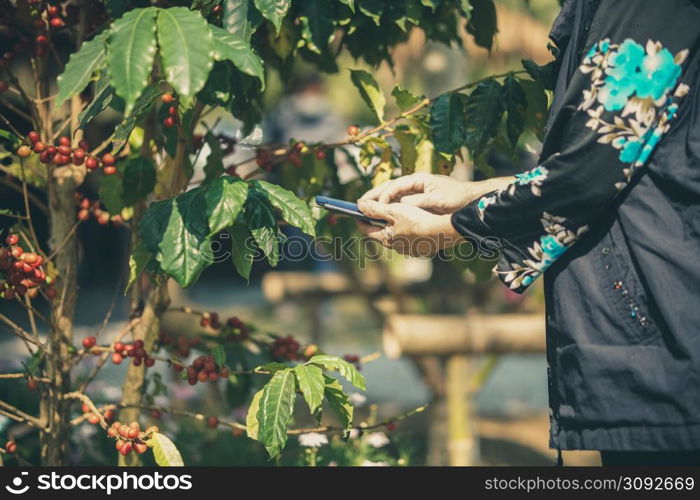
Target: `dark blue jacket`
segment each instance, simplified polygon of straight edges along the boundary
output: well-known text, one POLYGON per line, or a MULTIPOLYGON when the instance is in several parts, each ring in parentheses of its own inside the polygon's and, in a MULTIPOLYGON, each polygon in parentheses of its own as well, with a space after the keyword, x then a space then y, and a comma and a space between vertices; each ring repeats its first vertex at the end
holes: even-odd
POLYGON ((472 238, 497 237, 500 256, 495 272, 513 290, 522 291, 544 273, 545 285, 552 446, 564 449, 629 450, 700 450, 700 185, 700 103, 698 73, 700 65, 700 3, 696 0, 567 0, 551 33, 562 52, 558 58, 559 74, 540 166, 518 175, 512 186, 486 195, 453 215, 453 224, 464 235, 472 238))

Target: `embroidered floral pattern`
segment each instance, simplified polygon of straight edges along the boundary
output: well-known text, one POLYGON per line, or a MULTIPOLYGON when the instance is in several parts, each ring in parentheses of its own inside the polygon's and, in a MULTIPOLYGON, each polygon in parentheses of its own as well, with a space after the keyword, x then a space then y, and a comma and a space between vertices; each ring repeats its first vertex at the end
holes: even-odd
POLYGON ((578 109, 588 112, 589 118, 586 126, 600 134, 599 143, 610 144, 619 151, 619 160, 626 165, 623 171, 626 182, 618 182, 615 187, 620 191, 628 184, 635 168, 644 164, 667 129, 679 106, 673 100, 687 95, 688 87, 684 84, 677 85, 681 74, 681 66, 688 56, 688 50, 682 50, 674 56, 658 42, 648 41, 644 47, 629 38, 620 44, 611 44, 607 38, 595 44, 586 56, 580 69, 585 74, 591 73, 591 87, 583 92, 583 101, 578 109), (606 118, 609 112, 617 112, 610 118, 606 118), (675 94, 670 94, 675 87, 675 94))
POLYGON ((567 219, 544 212, 541 221, 545 233, 527 250, 531 258, 523 260, 522 264, 518 263, 511 263, 509 271, 495 271, 499 274, 503 274, 503 281, 512 289, 517 289, 523 286, 528 286, 547 269, 584 233, 588 230, 588 226, 582 226, 575 229, 569 229, 573 224, 567 219))

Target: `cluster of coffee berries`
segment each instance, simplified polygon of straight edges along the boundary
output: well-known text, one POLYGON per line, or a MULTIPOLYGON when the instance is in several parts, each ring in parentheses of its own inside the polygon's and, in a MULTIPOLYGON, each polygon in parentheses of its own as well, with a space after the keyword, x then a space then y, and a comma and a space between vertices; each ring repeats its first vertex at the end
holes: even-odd
POLYGON ((167 108, 167 112, 168 116, 163 119, 163 127, 169 128, 177 125, 179 117, 178 114, 178 106, 174 96, 169 93, 165 93, 161 95, 161 101, 167 108))
POLYGON ((213 356, 208 355, 206 356, 200 356, 193 361, 191 365, 187 366, 186 371, 187 380, 190 385, 196 385, 197 382, 215 382, 221 378, 228 378, 230 372, 225 367, 217 365, 213 356))
MULTIPOLYGON (((191 348, 195 348, 201 344, 201 341, 199 337, 189 337, 182 335, 175 337, 161 331, 159 334, 159 344, 167 349, 177 352, 181 358, 187 358, 190 354, 191 348)), ((181 365, 176 365, 176 371, 178 366, 182 369, 181 365)))
POLYGON ((46 11, 49 22, 50 28, 58 29, 64 27, 65 23, 62 16, 62 12, 61 7, 54 5, 47 5, 46 11))
POLYGON ((359 355, 351 354, 347 354, 343 356, 344 360, 353 365, 359 370, 361 367, 361 358, 359 355))
POLYGON ((116 448, 119 453, 124 456, 128 455, 133 451, 139 454, 143 454, 148 450, 148 446, 145 441, 154 433, 160 432, 156 426, 152 426, 146 429, 146 431, 141 431, 138 422, 133 422, 128 425, 115 421, 110 427, 107 432, 108 436, 116 439, 116 448))
POLYGON ((107 210, 103 210, 100 201, 96 200, 93 201, 79 193, 75 193, 75 198, 77 206, 77 219, 81 221, 87 221, 92 216, 101 225, 106 225, 111 222, 116 225, 122 225, 124 222, 120 214, 111 215, 107 210))
POLYGON ((11 440, 9 440, 5 445, 5 451, 8 453, 15 453, 17 450, 17 445, 15 441, 11 440))
POLYGON ((250 331, 248 326, 239 318, 234 316, 235 317, 229 317, 226 322, 226 326, 229 331, 229 338, 236 340, 243 340, 248 338, 250 331))
MULTIPOLYGON (((91 424, 95 425, 100 423, 100 416, 94 413, 91 409, 86 403, 83 403, 81 409, 83 414, 87 416, 87 421, 91 424)), ((107 410, 103 413, 103 417, 106 423, 110 424, 114 420, 115 416, 115 411, 111 410, 107 410)))
MULTIPOLYGON (((52 164, 56 166, 64 166, 70 163, 77 166, 85 164, 86 168, 93 170, 99 166, 99 162, 95 157, 88 154, 89 145, 86 141, 82 140, 74 147, 70 138, 66 136, 60 137, 57 144, 53 145, 41 140, 40 134, 35 131, 31 131, 26 136, 31 145, 23 144, 17 150, 17 155, 23 158, 29 157, 33 152, 39 155, 39 161, 45 164, 52 164)), ((108 172, 107 167, 108 163, 103 160, 106 175, 108 172)), ((114 165, 114 159, 108 154, 112 159, 110 165, 114 165)), ((113 166, 111 168, 115 170, 113 166)))
POLYGON ((302 355, 299 352, 301 345, 291 336, 276 338, 271 347, 271 353, 273 357, 279 360, 298 360, 302 359, 302 355))
POLYGON ((220 321, 218 313, 214 312, 204 312, 200 318, 200 326, 204 328, 211 328, 216 330, 221 329, 223 325, 220 321))
POLYGON ((134 366, 139 366, 142 364, 146 367, 151 367, 155 364, 155 360, 145 351, 143 340, 138 339, 131 344, 127 344, 120 342, 116 342, 113 347, 114 351, 111 357, 113 363, 117 365, 122 363, 125 358, 129 357, 134 358, 132 362, 134 366))
MULTIPOLYGON (((11 300, 18 296, 27 296, 32 299, 39 295, 40 287, 50 281, 47 277, 42 265, 44 261, 42 256, 32 252, 26 252, 19 244, 20 240, 18 234, 9 234, 4 241, 7 246, 0 246, 0 298, 11 300)), ((53 299, 56 295, 56 290, 49 285, 45 291, 48 298, 53 299)))

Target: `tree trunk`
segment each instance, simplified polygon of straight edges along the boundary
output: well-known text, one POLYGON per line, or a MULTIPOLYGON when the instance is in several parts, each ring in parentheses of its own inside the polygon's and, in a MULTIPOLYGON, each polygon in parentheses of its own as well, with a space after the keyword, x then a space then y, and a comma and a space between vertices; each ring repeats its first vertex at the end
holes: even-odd
POLYGON ((55 258, 55 264, 58 275, 58 295, 56 300, 52 301, 51 322, 48 341, 49 354, 52 359, 47 363, 47 375, 52 381, 43 392, 40 404, 40 415, 47 427, 41 434, 41 465, 50 466, 66 465, 66 455, 70 425, 69 421, 70 413, 69 409, 70 401, 63 401, 63 395, 70 390, 70 364, 73 335, 73 323, 77 294, 77 277, 78 249, 76 236, 71 231, 75 222, 74 180, 68 176, 60 179, 51 179, 48 185, 49 206, 51 213, 51 229, 49 246, 52 250, 61 247, 55 258))
MULTIPOLYGON (((160 332, 160 318, 169 305, 169 298, 166 279, 163 279, 160 283, 149 290, 139 322, 134 329, 134 339, 140 339, 144 341, 145 351, 151 352, 160 332)), ((122 389, 122 396, 121 405, 137 405, 141 403, 142 393, 145 376, 145 365, 134 366, 133 363, 129 365, 122 389)), ((126 408, 121 410, 119 417, 121 422, 128 424, 133 421, 138 421, 140 408, 126 408)), ((119 456, 119 465, 138 465, 138 458, 132 453, 129 457, 119 456)))

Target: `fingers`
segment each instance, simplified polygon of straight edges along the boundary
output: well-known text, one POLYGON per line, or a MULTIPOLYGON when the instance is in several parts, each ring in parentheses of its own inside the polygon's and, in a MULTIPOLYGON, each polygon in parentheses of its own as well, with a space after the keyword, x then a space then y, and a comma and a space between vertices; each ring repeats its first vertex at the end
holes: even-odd
POLYGON ((393 181, 388 181, 366 192, 359 200, 374 200, 374 201, 378 200, 380 193, 388 186, 386 185, 393 181))
POLYGON ((377 201, 360 199, 358 202, 358 206, 361 212, 368 217, 380 219, 393 223, 395 219, 392 208, 388 205, 379 203, 377 201))
POLYGON ((421 173, 417 174, 413 174, 399 178, 386 185, 385 189, 380 192, 377 200, 381 203, 389 203, 393 201, 398 201, 404 196, 421 193, 423 193, 425 184, 426 174, 421 173))

